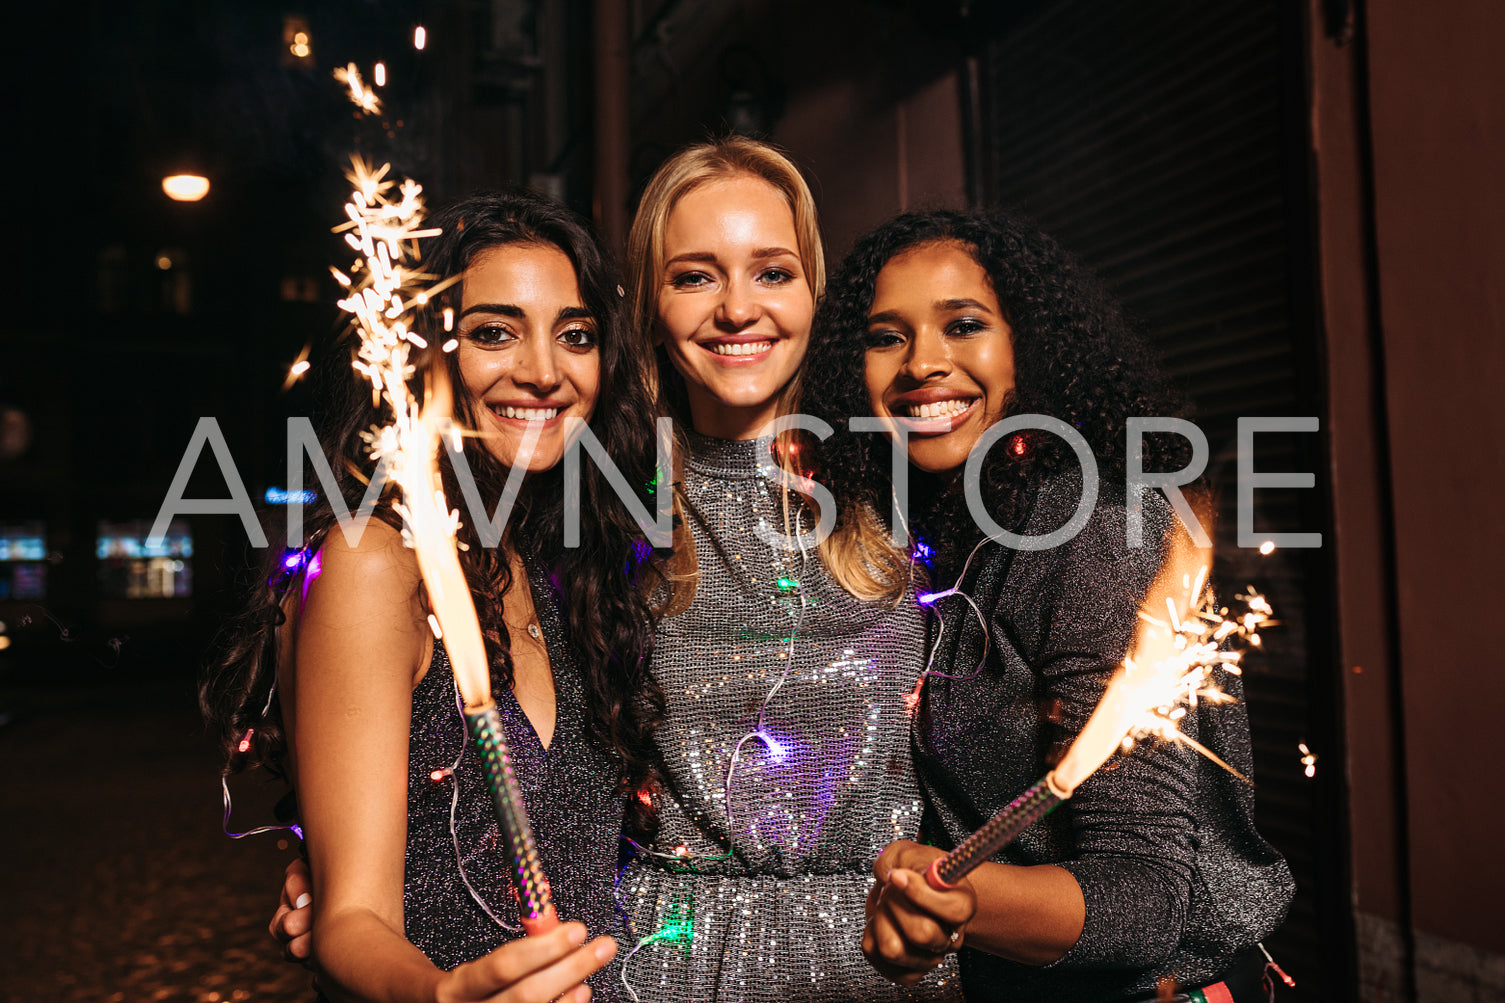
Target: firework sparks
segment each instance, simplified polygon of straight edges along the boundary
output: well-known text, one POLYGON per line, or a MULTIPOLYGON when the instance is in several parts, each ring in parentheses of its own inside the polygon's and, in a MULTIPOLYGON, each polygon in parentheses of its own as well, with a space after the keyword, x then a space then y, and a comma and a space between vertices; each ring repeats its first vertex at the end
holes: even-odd
MULTIPOLYGON (((463 702, 466 724, 481 753, 501 830, 512 852, 524 929, 540 934, 557 922, 496 706, 491 697, 489 669, 475 608, 455 546, 460 514, 448 506, 438 474, 437 453, 451 416, 452 397, 445 366, 436 364, 427 373, 422 406, 409 387, 418 372, 411 352, 427 348, 428 343, 410 324, 410 312, 458 279, 436 282, 420 270, 419 239, 439 233, 423 227, 422 188, 410 179, 399 183, 388 178, 389 164, 375 169, 355 157, 347 177, 354 188, 344 211, 349 222, 335 229, 360 256, 348 272, 331 271, 347 294, 337 305, 351 315, 360 337, 352 367, 370 384, 374 402, 385 404, 393 420, 362 433, 372 458, 401 490, 402 502, 393 504, 403 519, 405 541, 414 549, 431 608, 429 627, 445 643, 463 702)), ((349 70, 353 99, 361 104, 353 65, 349 70)))
POLYGON ((1259 647, 1259 629, 1273 623, 1271 605, 1251 586, 1237 597, 1244 609, 1235 615, 1227 606, 1218 606, 1208 586, 1208 555, 1180 531, 1174 537, 1163 569, 1151 585, 1139 612, 1140 623, 1132 651, 1108 685, 1097 708, 1067 754, 1053 772, 1057 787, 1069 793, 1096 770, 1117 747, 1127 751, 1145 737, 1187 745, 1242 778, 1232 767, 1180 730, 1180 722, 1202 702, 1223 703, 1232 701, 1217 685, 1216 672, 1242 673, 1239 641, 1259 647))
POLYGON ((379 114, 381 110, 381 101, 374 91, 366 87, 356 64, 352 62, 341 68, 336 68, 333 72, 334 78, 349 89, 350 100, 364 113, 372 115, 379 114))
POLYGON ((1316 754, 1312 752, 1305 742, 1298 742, 1298 748, 1301 754, 1300 762, 1303 768, 1304 775, 1309 779, 1315 777, 1317 758, 1316 754))
POLYGON ((937 888, 950 887, 1064 800, 1116 751, 1129 751, 1138 740, 1150 738, 1187 745, 1247 782, 1245 777, 1180 729, 1180 722, 1202 702, 1221 703, 1233 700, 1216 685, 1217 670, 1241 675, 1239 641, 1259 646, 1259 628, 1272 624, 1270 603, 1251 586, 1239 599, 1245 604, 1242 614, 1217 605, 1208 587, 1209 551, 1196 547, 1183 529, 1172 537, 1166 560, 1140 606, 1138 627, 1132 651, 1110 680, 1096 708, 1060 763, 1045 777, 993 817, 952 852, 931 865, 926 878, 937 888))

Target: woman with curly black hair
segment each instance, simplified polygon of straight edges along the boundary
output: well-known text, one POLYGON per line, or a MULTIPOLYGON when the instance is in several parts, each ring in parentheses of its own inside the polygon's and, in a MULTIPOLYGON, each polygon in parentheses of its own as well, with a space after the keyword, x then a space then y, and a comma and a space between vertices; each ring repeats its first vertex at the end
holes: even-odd
MULTIPOLYGON (((949 892, 936 891, 922 877, 929 864, 1046 772, 1090 712, 1133 638, 1137 612, 1174 534, 1188 531, 1161 494, 1150 492, 1137 507, 1144 546, 1131 546, 1124 488, 1129 417, 1179 415, 1182 409, 1113 303, 1049 238, 1014 218, 951 212, 902 215, 860 241, 831 285, 817 320, 806 385, 806 410, 838 427, 821 449, 820 479, 849 504, 834 538, 853 534, 862 510, 889 512, 896 490, 890 439, 907 452, 907 467, 916 553, 932 554, 939 632, 916 694, 915 758, 937 847, 899 840, 878 857, 863 946, 875 968, 906 985, 962 945, 963 988, 969 1000, 1131 1000, 1163 992, 1168 980, 1212 999, 1258 992, 1260 966, 1248 954, 1283 918, 1293 890, 1286 863, 1254 830, 1250 788, 1180 745, 1140 749, 1109 764, 1058 810, 949 892), (847 416, 876 415, 890 437, 853 432, 847 416), (1077 449, 1090 452, 1099 481, 1095 504, 1083 465, 1077 449), (1025 415, 1012 434, 999 435, 999 422, 1025 415), (972 467, 967 462, 977 446, 990 450, 972 467)), ((1251 758, 1246 711, 1235 703, 1200 707, 1182 721, 1184 730, 1247 775, 1251 758)), ((1175 437, 1147 436, 1142 469, 1176 471, 1186 463, 1175 437)), ((1242 696, 1236 675, 1219 680, 1231 697, 1242 696)))
MULTIPOLYGON (((429 609, 415 557, 404 545, 393 493, 385 491, 370 517, 349 523, 323 498, 309 515, 310 544, 277 562, 283 572, 258 589, 201 697, 235 770, 263 762, 284 770, 294 784, 312 875, 318 934, 312 949, 322 988, 340 1000, 589 999, 583 980, 611 960, 617 948, 609 936, 584 944, 586 932, 615 932, 613 886, 626 805, 643 814, 645 806, 626 794, 650 783, 653 727, 663 699, 647 671, 654 628, 636 575, 644 542, 634 519, 600 471, 583 464, 580 547, 564 547, 561 462, 575 419, 583 420, 633 485, 653 480, 651 403, 624 319, 618 278, 587 228, 565 208, 524 192, 474 195, 432 218, 442 232, 424 257, 426 270, 462 280, 429 303, 418 322, 429 344, 416 371, 446 366, 465 437, 463 459, 441 462, 448 498, 467 496, 460 478, 472 476, 486 513, 493 513, 514 467, 524 477, 499 546, 485 546, 474 515, 462 520, 460 556, 483 627, 493 682, 560 915, 568 922, 549 934, 523 940, 484 779, 469 746, 445 649, 429 630, 429 609), (453 333, 438 319, 452 310, 453 333)), ((361 433, 382 421, 366 388, 348 371, 330 380, 336 398, 324 440, 347 511, 358 506, 375 471, 361 433)), ((599 998, 616 998, 610 971, 591 980, 599 998)))

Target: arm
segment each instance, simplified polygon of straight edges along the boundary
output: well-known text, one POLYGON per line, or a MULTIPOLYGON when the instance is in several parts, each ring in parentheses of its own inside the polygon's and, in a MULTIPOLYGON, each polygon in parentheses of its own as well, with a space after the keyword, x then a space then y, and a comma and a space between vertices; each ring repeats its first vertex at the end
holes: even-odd
POLYGON ((587 998, 588 990, 578 984, 616 951, 609 938, 581 947, 586 931, 578 924, 565 924, 547 936, 516 941, 451 972, 441 972, 404 938, 403 893, 407 798, 407 742, 413 681, 426 662, 429 644, 416 563, 395 529, 373 519, 353 549, 335 532, 322 548, 319 577, 309 583, 297 621, 294 658, 281 676, 292 740, 292 759, 313 879, 312 953, 321 988, 335 999, 381 1001, 538 1000, 587 998))
MULTIPOLYGON (((964 926, 968 945, 1027 965, 1145 967, 1167 958, 1178 944, 1189 904, 1193 865, 1191 804, 1195 795, 1194 766, 1186 749, 1139 749, 1092 776, 1058 812, 1056 823, 1066 822, 1071 853, 1057 862, 1027 867, 988 862, 969 875, 970 889, 947 892, 954 915, 964 894, 976 896, 976 912, 964 926), (1144 918, 1129 929, 1111 919, 1128 911, 1144 918)), ((1086 720, 1133 638, 1138 604, 1160 567, 1160 549, 1126 550, 1123 506, 1102 505, 1078 538, 1055 550, 1014 555, 1001 599, 991 618, 994 639, 1013 639, 1043 703, 1060 708, 1059 726, 1041 720, 1038 744, 1045 750, 1054 738, 1070 739, 1086 720)), ((876 935, 869 956, 877 966, 939 962, 922 949, 936 945, 905 931, 927 932, 919 916, 937 917, 912 895, 898 895, 888 886, 880 897, 887 910, 869 909, 869 928, 876 935)), ((901 842, 888 847, 875 870, 881 879, 897 868, 916 878, 942 851, 901 842)), ((1155 496, 1147 499, 1148 537, 1171 524, 1168 505, 1155 496)), ((1046 529, 1062 521, 1051 505, 1044 505, 1046 529)), ((1194 719, 1184 729, 1195 735, 1194 719)))

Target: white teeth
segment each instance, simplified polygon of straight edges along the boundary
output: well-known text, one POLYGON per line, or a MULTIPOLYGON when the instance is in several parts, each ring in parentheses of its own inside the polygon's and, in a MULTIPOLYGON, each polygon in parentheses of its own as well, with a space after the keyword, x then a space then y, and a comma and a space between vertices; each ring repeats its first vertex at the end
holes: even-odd
POLYGON ((940 418, 951 417, 961 413, 971 407, 976 398, 962 400, 955 399, 911 406, 907 409, 910 417, 919 418, 940 418))
POLYGON ((772 347, 773 341, 761 341, 749 343, 714 343, 708 346, 715 354, 726 356, 744 356, 757 354, 767 350, 772 347))
POLYGON ((543 421, 550 420, 557 416, 560 408, 520 408, 509 406, 495 406, 491 409, 501 417, 532 421, 543 421))

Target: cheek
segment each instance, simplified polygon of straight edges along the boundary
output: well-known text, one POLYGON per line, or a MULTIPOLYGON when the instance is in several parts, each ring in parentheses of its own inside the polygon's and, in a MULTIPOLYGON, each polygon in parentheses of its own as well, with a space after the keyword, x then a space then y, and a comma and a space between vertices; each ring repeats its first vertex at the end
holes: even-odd
POLYGON ((805 292, 792 293, 786 301, 778 305, 775 312, 777 323, 782 332, 793 339, 808 339, 813 321, 814 305, 805 292))
POLYGON ((599 400, 601 386, 600 373, 600 356, 598 351, 588 356, 580 358, 577 366, 572 368, 571 379, 579 399, 580 405, 587 419, 592 416, 599 400))
POLYGON ((870 355, 865 361, 864 370, 864 384, 869 406, 874 415, 883 413, 882 399, 884 392, 889 384, 888 376, 882 363, 870 355))
POLYGON ((689 340, 697 330, 699 318, 693 305, 685 301, 670 300, 660 303, 657 313, 659 335, 663 342, 670 344, 689 340))
POLYGON ((479 399, 500 377, 503 367, 499 360, 478 351, 462 343, 457 361, 459 379, 472 399, 479 399))

